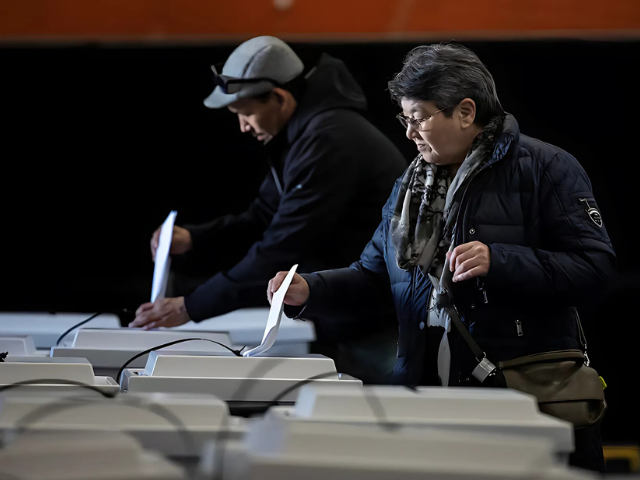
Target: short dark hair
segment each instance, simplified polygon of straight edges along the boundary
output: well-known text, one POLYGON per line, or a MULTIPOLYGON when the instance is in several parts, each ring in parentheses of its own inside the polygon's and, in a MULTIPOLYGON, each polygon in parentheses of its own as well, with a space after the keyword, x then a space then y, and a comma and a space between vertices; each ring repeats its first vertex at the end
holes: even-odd
POLYGON ((402 70, 387 85, 394 101, 400 104, 402 98, 414 100, 433 101, 448 116, 452 115, 452 108, 465 98, 471 98, 476 104, 477 112, 475 122, 484 126, 493 116, 505 114, 498 98, 493 77, 474 52, 461 45, 451 43, 415 47, 405 58, 402 70))
POLYGON ((252 97, 254 99, 259 101, 263 103, 265 103, 270 99, 273 92, 273 90, 269 90, 269 91, 259 95, 252 97))

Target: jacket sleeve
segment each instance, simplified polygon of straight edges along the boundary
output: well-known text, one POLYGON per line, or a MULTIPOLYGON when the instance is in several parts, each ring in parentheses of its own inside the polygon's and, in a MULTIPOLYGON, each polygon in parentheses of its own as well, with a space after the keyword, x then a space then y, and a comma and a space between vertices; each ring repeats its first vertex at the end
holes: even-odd
POLYGON ((347 268, 325 271, 302 275, 309 284, 310 294, 308 302, 302 309, 294 307, 285 307, 285 314, 293 318, 302 318, 314 322, 317 339, 321 341, 354 337, 363 331, 367 331, 377 325, 386 323, 391 319, 396 319, 392 300, 389 279, 381 249, 382 223, 364 250, 361 259, 347 268))
MULTIPOLYGON (((334 224, 357 191, 355 183, 358 177, 354 163, 349 161, 348 151, 337 144, 330 133, 321 130, 308 139, 302 138, 297 143, 296 152, 290 152, 290 157, 296 159, 295 163, 286 168, 284 183, 284 192, 276 213, 261 239, 253 243, 244 257, 228 271, 217 274, 191 294, 185 297, 185 306, 192 320, 197 321, 223 314, 236 309, 266 303, 266 290, 268 282, 278 271, 291 269, 292 265, 307 257, 315 245, 314 240, 331 230, 334 224)), ((338 247, 341 238, 332 238, 338 247)))
POLYGON ((278 194, 272 177, 267 176, 260 188, 258 196, 245 211, 239 214, 225 215, 205 224, 184 226, 191 234, 193 246, 193 250, 182 256, 186 262, 193 256, 195 260, 203 257, 215 257, 215 265, 218 270, 226 270, 234 265, 243 258, 250 246, 260 239, 274 215, 274 209, 269 204, 268 199, 278 194))
POLYGON ((590 182, 586 174, 577 161, 567 153, 559 153, 541 173, 540 188, 538 194, 539 216, 538 221, 543 249, 515 245, 496 243, 489 245, 491 254, 491 265, 485 281, 485 287, 489 296, 492 290, 501 294, 515 297, 524 296, 534 296, 543 300, 551 300, 566 305, 572 305, 603 290, 615 266, 615 255, 605 227, 597 223, 586 211, 590 208, 597 209, 590 182))
POLYGON ((309 284, 310 294, 308 302, 302 307, 285 306, 285 314, 291 318, 310 320, 314 322, 317 337, 320 341, 353 336, 364 330, 396 320, 389 276, 384 253, 384 241, 388 226, 387 214, 395 196, 399 182, 397 183, 383 210, 383 218, 372 238, 365 248, 359 261, 346 268, 325 271, 302 275, 309 284))

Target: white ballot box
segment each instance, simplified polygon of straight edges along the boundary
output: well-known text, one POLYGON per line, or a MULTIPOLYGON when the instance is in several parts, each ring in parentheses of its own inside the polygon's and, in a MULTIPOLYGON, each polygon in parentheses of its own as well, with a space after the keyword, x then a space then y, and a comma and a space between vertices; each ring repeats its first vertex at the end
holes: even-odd
POLYGON ((184 480, 188 478, 184 469, 164 458, 158 453, 144 450, 132 437, 118 432, 57 433, 40 433, 26 432, 4 445, 0 452, 0 478, 16 480, 184 480))
POLYGON ((543 438, 552 448, 558 459, 566 463, 570 454, 574 449, 573 426, 569 423, 539 412, 535 397, 511 389, 421 387, 416 390, 397 386, 376 386, 357 388, 342 388, 319 384, 310 384, 301 388, 294 407, 272 407, 267 415, 284 421, 304 424, 315 423, 336 423, 356 425, 368 425, 378 428, 381 423, 404 429, 420 429, 437 427, 441 429, 543 438))
POLYGON ((557 461, 551 444, 543 439, 523 436, 434 429, 371 428, 366 426, 312 422, 288 422, 281 419, 264 417, 250 422, 247 434, 243 441, 236 444, 210 443, 203 454, 198 478, 214 478, 226 480, 272 480, 290 478, 303 478, 307 480, 361 480, 365 479, 388 480, 443 480, 515 480, 520 479, 569 480, 588 479, 596 477, 566 467, 557 461))
POLYGON ((255 413, 262 411, 274 402, 283 403, 293 403, 298 395, 298 387, 306 382, 316 382, 329 385, 361 386, 362 382, 352 377, 338 373, 332 359, 318 355, 311 355, 304 357, 259 357, 213 356, 188 356, 164 352, 152 352, 144 369, 126 369, 120 381, 122 391, 133 392, 162 392, 209 393, 229 403, 232 413, 236 414, 255 413))
MULTIPOLYGON (((90 317, 92 314, 64 313, 0 313, 0 336, 12 335, 30 335, 33 339, 37 349, 48 349, 56 344, 57 340, 65 331, 90 317)), ((120 328, 120 321, 116 314, 102 314, 91 320, 88 325, 101 328, 120 328)))
POLYGON ((18 335, 14 336, 0 336, 0 352, 8 353, 9 357, 16 356, 48 356, 48 351, 44 350, 37 350, 33 338, 27 335, 18 335))
MULTIPOLYGON (((124 328, 112 329, 80 328, 70 338, 69 345, 51 347, 51 357, 75 357, 86 358, 93 365, 95 374, 115 377, 120 368, 131 358, 139 353, 159 345, 182 339, 195 338, 202 338, 206 341, 188 341, 164 348, 163 350, 185 352, 196 354, 209 355, 228 352, 224 347, 205 340, 211 340, 231 347, 231 340, 226 332, 202 332, 180 331, 173 329, 146 330, 124 328)), ((148 355, 144 355, 132 362, 130 366, 134 368, 143 368, 146 364, 148 355)))
POLYGON ((91 365, 86 359, 78 358, 58 358, 19 356, 17 357, 8 357, 0 366, 0 390, 1 394, 20 392, 21 393, 39 394, 44 391, 64 391, 71 392, 81 388, 77 386, 81 384, 92 387, 106 393, 116 394, 119 389, 117 382, 109 377, 95 376, 91 365), (6 388, 14 383, 26 383, 18 387, 6 388))
MULTIPOLYGON (((261 343, 269 314, 269 308, 251 308, 238 310, 221 316, 199 322, 189 322, 176 328, 181 330, 204 331, 228 331, 234 345, 245 346, 249 348, 255 347, 261 343)), ((293 320, 283 315, 280 322, 278 335, 274 345, 268 351, 268 356, 289 356, 304 355, 308 353, 310 343, 315 341, 315 330, 312 322, 293 320)))
POLYGON ((0 405, 0 432, 4 434, 21 429, 30 431, 55 433, 117 431, 127 433, 137 440, 145 449, 157 451, 168 457, 200 457, 204 445, 208 440, 237 441, 246 430, 244 419, 230 416, 227 404, 211 395, 153 393, 119 395, 114 398, 104 398, 91 391, 74 396, 38 395, 16 395, 6 398, 0 405))

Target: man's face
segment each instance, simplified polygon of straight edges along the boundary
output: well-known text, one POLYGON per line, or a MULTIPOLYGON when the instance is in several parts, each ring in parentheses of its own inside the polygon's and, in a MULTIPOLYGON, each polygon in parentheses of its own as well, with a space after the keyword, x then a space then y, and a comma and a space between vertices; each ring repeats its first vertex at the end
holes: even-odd
POLYGON ((418 150, 427 162, 438 165, 446 165, 459 163, 464 159, 469 147, 469 141, 466 135, 464 126, 460 120, 460 113, 457 106, 453 107, 453 116, 447 117, 433 101, 414 100, 403 98, 401 102, 404 117, 421 120, 419 130, 409 125, 406 134, 407 138, 415 142, 418 150))
POLYGON ((241 99, 231 104, 228 108, 231 112, 237 114, 241 131, 244 133, 249 133, 259 141, 265 144, 269 142, 273 137, 279 133, 288 120, 283 113, 282 108, 282 103, 278 101, 277 95, 273 91, 267 100, 257 99, 253 98, 241 99))

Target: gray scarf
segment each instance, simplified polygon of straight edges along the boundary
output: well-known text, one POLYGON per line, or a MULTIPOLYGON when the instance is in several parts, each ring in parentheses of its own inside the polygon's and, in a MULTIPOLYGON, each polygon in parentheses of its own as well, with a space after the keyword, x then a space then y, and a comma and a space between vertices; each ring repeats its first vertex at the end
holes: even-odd
POLYGON ((450 181, 447 168, 427 163, 420 154, 412 163, 403 177, 390 225, 392 239, 396 252, 396 261, 399 268, 409 271, 417 265, 424 271, 439 277, 444 263, 445 254, 451 242, 452 233, 464 191, 483 165, 491 159, 496 138, 501 133, 504 120, 504 116, 496 116, 490 120, 473 144, 466 158, 460 167, 454 179, 450 181))

